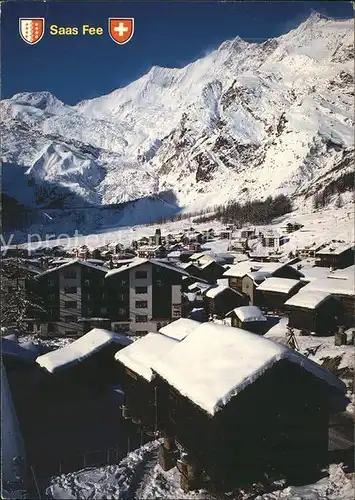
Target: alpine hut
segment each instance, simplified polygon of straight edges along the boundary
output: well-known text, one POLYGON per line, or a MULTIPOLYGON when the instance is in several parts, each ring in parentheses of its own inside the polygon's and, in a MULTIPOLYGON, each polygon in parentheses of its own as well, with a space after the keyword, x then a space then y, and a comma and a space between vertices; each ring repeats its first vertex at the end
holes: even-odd
POLYGON ((257 306, 243 306, 234 309, 227 314, 226 317, 231 317, 231 326, 242 329, 252 332, 256 334, 264 334, 267 327, 267 319, 262 312, 257 306))
POLYGON ((289 312, 289 326, 294 328, 311 332, 321 335, 333 334, 336 330, 338 325, 338 320, 340 313, 340 304, 338 300, 329 293, 324 291, 301 289, 298 293, 286 301, 285 306, 289 312))
POLYGON ((204 304, 207 315, 215 315, 218 317, 223 318, 232 309, 247 304, 247 301, 243 294, 227 286, 223 285, 219 285, 211 288, 204 292, 204 304))
POLYGON ((179 469, 189 473, 181 476, 181 484, 186 491, 200 485, 201 472, 213 482, 225 489, 237 484, 255 481, 267 472, 275 477, 305 470, 324 462, 328 448, 328 421, 330 413, 344 410, 347 403, 345 397, 346 385, 321 366, 291 349, 252 333, 238 329, 205 322, 163 357, 151 365, 156 377, 158 399, 159 429, 184 452, 179 463, 179 469))
POLYGON ((285 278, 279 278, 271 277, 263 281, 256 289, 256 305, 275 311, 284 309, 284 305, 287 300, 297 293, 304 284, 303 282, 297 280, 285 278))
POLYGON ((122 350, 115 355, 115 359, 118 364, 118 377, 121 385, 124 391, 124 397, 123 416, 126 418, 133 418, 134 421, 139 423, 148 430, 154 432, 157 428, 155 377, 151 369, 153 362, 166 355, 179 341, 175 338, 158 333, 149 333, 136 341, 131 345, 122 350))
POLYGON ((114 383, 116 378, 116 366, 114 362, 114 354, 125 347, 132 343, 131 339, 124 335, 101 329, 95 328, 83 336, 66 346, 38 357, 36 361, 42 370, 41 376, 43 389, 53 393, 56 387, 58 396, 62 390, 64 394, 70 389, 75 391, 81 388, 99 388, 114 383))

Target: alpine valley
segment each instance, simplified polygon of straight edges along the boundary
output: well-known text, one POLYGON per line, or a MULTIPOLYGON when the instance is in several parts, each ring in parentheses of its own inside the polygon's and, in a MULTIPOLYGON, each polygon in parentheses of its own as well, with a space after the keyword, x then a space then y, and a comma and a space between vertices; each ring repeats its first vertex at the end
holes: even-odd
POLYGON ((107 95, 68 106, 48 92, 22 93, 1 102, 1 121, 4 200, 8 206, 35 213, 33 224, 46 212, 50 219, 71 216, 73 223, 84 217, 82 208, 92 206, 92 224, 119 225, 141 223, 182 210, 191 212, 225 203, 231 199, 245 200, 260 199, 282 193, 291 195, 297 206, 331 183, 338 182, 353 171, 354 145, 354 35, 353 20, 336 21, 314 13, 297 28, 282 36, 259 43, 250 43, 238 38, 226 42, 206 56, 180 69, 155 67, 136 81, 107 95), (113 206, 119 207, 119 215, 106 209, 113 206))

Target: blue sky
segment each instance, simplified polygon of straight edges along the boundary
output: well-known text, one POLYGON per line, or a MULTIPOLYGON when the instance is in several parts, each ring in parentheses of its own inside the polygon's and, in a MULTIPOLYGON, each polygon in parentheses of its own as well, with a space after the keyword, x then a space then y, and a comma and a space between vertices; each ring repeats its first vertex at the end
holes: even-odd
POLYGON ((60 3, 54 2, 19 2, 2 4, 2 55, 2 98, 7 98, 19 92, 48 90, 68 104, 74 104, 81 100, 103 95, 127 84, 148 71, 154 65, 173 67, 181 67, 203 56, 224 41, 238 35, 247 40, 260 41, 283 34, 304 21, 313 9, 334 18, 350 18, 354 13, 350 2, 206 2, 160 2, 131 3, 127 2, 97 2, 93 3, 73 2, 60 3), (44 17, 46 21, 46 34, 40 42, 32 46, 25 43, 18 34, 18 17, 44 17), (107 32, 108 17, 135 17, 135 35, 126 45, 119 45, 113 42, 107 32), (47 32, 50 24, 65 26, 80 26, 84 24, 104 27, 103 36, 52 36, 47 32))

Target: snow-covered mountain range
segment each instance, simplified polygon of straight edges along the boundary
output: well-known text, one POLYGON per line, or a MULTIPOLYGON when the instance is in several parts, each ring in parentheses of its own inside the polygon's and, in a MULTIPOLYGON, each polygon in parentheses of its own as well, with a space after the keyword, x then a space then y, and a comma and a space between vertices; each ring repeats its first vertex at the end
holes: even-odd
POLYGON ((1 102, 1 125, 4 192, 26 206, 74 206, 78 204, 115 204, 170 192, 176 205, 190 210, 223 203, 232 198, 240 200, 261 198, 282 192, 301 196, 314 192, 352 169, 354 133, 354 37, 353 20, 336 21, 314 13, 296 29, 283 36, 260 43, 250 43, 238 38, 223 43, 217 50, 181 69, 154 67, 138 80, 107 95, 68 106, 48 92, 22 93, 1 102))

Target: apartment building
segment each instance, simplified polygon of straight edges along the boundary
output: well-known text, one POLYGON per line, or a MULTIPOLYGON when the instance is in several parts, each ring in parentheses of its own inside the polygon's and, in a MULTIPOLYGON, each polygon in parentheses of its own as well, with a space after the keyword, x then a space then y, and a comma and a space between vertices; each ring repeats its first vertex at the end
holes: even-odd
POLYGON ((43 335, 54 336, 58 335, 79 336, 87 332, 93 326, 107 326, 109 319, 107 305, 107 294, 105 276, 108 268, 92 264, 84 260, 75 259, 55 268, 49 269, 38 276, 32 287, 42 299, 44 311, 39 312, 38 317, 28 321, 28 329, 39 333, 43 335))
POLYGON ((138 335, 143 335, 149 332, 157 332, 160 328, 173 320, 182 317, 182 277, 190 275, 184 270, 164 262, 137 258, 132 262, 117 269, 113 269, 107 273, 106 278, 109 301, 108 306, 109 315, 111 319, 111 328, 117 332, 129 331, 138 335))

